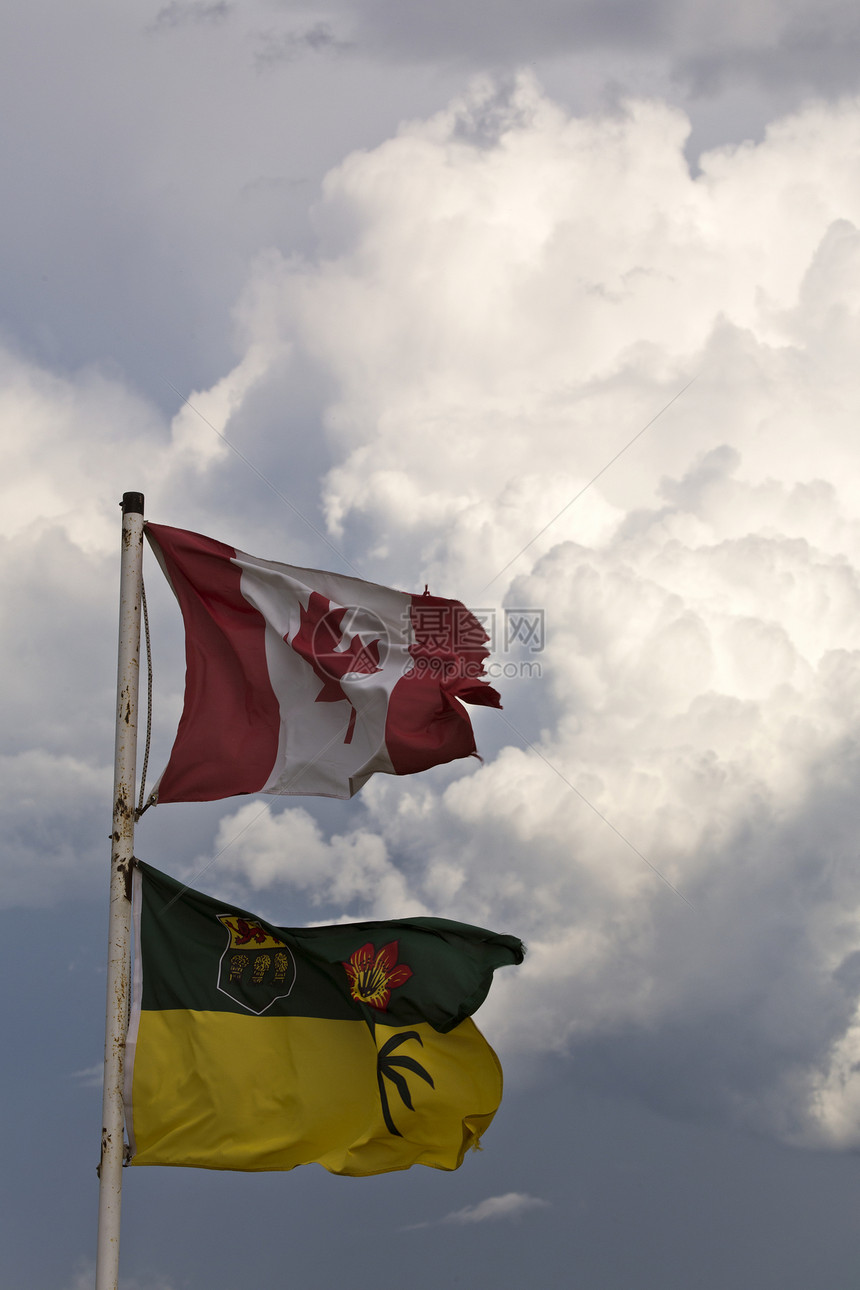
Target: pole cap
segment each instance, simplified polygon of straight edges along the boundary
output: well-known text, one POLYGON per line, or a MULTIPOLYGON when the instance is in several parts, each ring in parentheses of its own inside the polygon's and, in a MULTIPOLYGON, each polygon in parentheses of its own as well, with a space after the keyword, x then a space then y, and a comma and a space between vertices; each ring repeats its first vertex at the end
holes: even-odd
POLYGON ((144 515, 144 494, 137 492, 127 492, 123 494, 121 506, 123 515, 134 514, 144 515))

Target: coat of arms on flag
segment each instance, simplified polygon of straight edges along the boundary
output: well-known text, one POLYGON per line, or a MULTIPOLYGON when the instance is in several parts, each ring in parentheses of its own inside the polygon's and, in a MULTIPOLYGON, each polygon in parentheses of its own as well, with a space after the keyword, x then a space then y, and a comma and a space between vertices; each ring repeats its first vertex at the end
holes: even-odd
POLYGON ((289 947, 281 940, 269 932, 257 921, 247 919, 239 915, 222 914, 217 917, 227 932, 228 942, 219 962, 218 989, 245 1009, 260 1016, 277 1001, 290 993, 296 978, 295 960, 289 947))
POLYGON ((490 1124, 502 1097, 502 1076, 497 1057, 471 1019, 488 992, 496 969, 523 961, 523 947, 518 938, 443 919, 421 918, 298 928, 276 927, 244 911, 225 910, 223 904, 138 861, 134 869, 135 981, 125 1069, 126 1122, 133 1164, 188 1165, 215 1169, 282 1170, 315 1161, 333 1173, 361 1176, 422 1164, 454 1170, 490 1124))

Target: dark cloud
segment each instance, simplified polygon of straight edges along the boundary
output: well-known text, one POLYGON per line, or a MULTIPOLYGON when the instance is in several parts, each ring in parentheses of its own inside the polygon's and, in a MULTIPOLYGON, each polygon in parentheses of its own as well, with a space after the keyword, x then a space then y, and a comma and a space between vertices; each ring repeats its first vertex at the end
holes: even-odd
POLYGON ((704 1122, 734 1121, 791 1141, 810 1141, 810 1075, 826 1067, 835 1044, 848 1027, 860 1003, 860 953, 851 949, 832 969, 814 925, 812 909, 853 907, 860 896, 860 871, 857 867, 853 802, 860 750, 854 741, 841 747, 838 758, 826 754, 810 772, 807 790, 790 818, 769 817, 764 802, 750 812, 714 859, 698 890, 690 889, 694 910, 664 904, 656 922, 650 988, 682 999, 680 1014, 571 1042, 577 1082, 611 1094, 638 1099, 660 1113, 704 1122))
POLYGON ((400 56, 422 58, 448 58, 485 64, 523 63, 585 48, 654 48, 670 34, 676 6, 671 0, 651 0, 641 5, 632 0, 608 0, 607 4, 589 0, 569 4, 561 0, 541 0, 526 7, 513 0, 500 0, 481 7, 445 0, 432 6, 413 0, 360 0, 356 8, 359 36, 400 56))
POLYGON ((776 8, 758 2, 730 9, 710 10, 691 0, 609 0, 605 4, 592 0, 537 0, 526 7, 515 0, 499 0, 479 7, 446 0, 430 6, 415 0, 360 0, 342 9, 354 19, 358 46, 383 53, 392 59, 449 60, 466 66, 493 69, 592 54, 657 58, 670 76, 700 97, 718 94, 728 86, 748 80, 774 89, 790 86, 827 95, 844 92, 860 84, 860 19, 856 7, 835 1, 822 7, 806 0, 776 8))
POLYGON ((353 48, 352 42, 338 37, 329 24, 323 21, 319 21, 308 27, 281 32, 271 31, 260 34, 258 46, 254 56, 255 64, 259 69, 266 69, 285 63, 289 63, 307 53, 318 54, 324 53, 341 54, 353 48))
MULTIPOLYGON (((526 7, 514 0, 493 0, 481 6, 448 0, 430 6, 415 0, 334 0, 325 17, 304 26, 259 33, 254 62, 259 69, 293 61, 305 53, 356 51, 391 62, 450 63, 475 70, 514 68, 529 64, 593 56, 644 59, 661 64, 666 77, 695 98, 719 97, 730 87, 750 83, 777 94, 786 88, 828 96, 850 91, 860 84, 860 16, 855 6, 834 0, 822 5, 803 0, 773 8, 760 0, 716 13, 692 0, 573 0, 539 0, 526 7)), ((193 26, 216 26, 235 14, 237 6, 224 0, 174 0, 160 9, 147 31, 158 32, 193 26)))
POLYGON ((763 44, 752 49, 727 46, 721 49, 681 57, 675 64, 675 75, 686 84, 694 97, 717 96, 731 85, 747 81, 776 92, 791 87, 797 92, 808 91, 825 97, 856 91, 860 81, 860 30, 849 28, 841 31, 789 32, 773 45, 763 44))
POLYGON ((204 1, 184 3, 180 0, 172 0, 172 2, 160 9, 148 31, 160 31, 195 25, 212 25, 222 23, 235 7, 224 0, 216 0, 210 4, 204 1))

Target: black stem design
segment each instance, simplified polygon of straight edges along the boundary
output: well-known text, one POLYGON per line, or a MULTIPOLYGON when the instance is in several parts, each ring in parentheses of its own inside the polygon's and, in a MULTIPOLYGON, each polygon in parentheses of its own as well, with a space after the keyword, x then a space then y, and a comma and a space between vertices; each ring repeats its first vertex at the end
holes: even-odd
MULTIPOLYGON (((418 1076, 435 1089, 434 1080, 427 1070, 413 1058, 402 1054, 396 1057, 392 1055, 400 1046, 409 1040, 414 1039, 423 1047, 423 1042, 419 1033, 414 1030, 400 1032, 387 1040, 378 1050, 377 1063, 377 1079, 384 1122, 389 1132, 395 1136, 402 1136, 395 1124, 392 1117, 385 1080, 389 1080, 397 1090, 404 1105, 410 1110, 414 1110, 411 1094, 407 1080, 400 1070, 407 1070, 418 1076)), ((371 1026, 373 1031, 375 1036, 375 1027, 371 1026)))

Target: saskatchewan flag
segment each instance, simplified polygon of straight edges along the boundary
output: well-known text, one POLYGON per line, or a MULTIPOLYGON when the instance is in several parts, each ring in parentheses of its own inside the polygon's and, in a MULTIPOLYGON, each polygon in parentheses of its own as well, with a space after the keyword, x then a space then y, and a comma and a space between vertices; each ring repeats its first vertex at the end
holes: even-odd
POLYGON ((421 918, 302 928, 282 928, 188 888, 140 861, 134 871, 135 968, 132 1010, 126 1046, 126 1119, 132 1164, 190 1166, 248 1171, 285 1170, 314 1161, 335 1174, 365 1176, 422 1164, 453 1171, 491 1122, 502 1096, 502 1075, 498 1059, 470 1018, 488 994, 495 968, 522 962, 524 948, 518 938, 443 919, 421 918))

